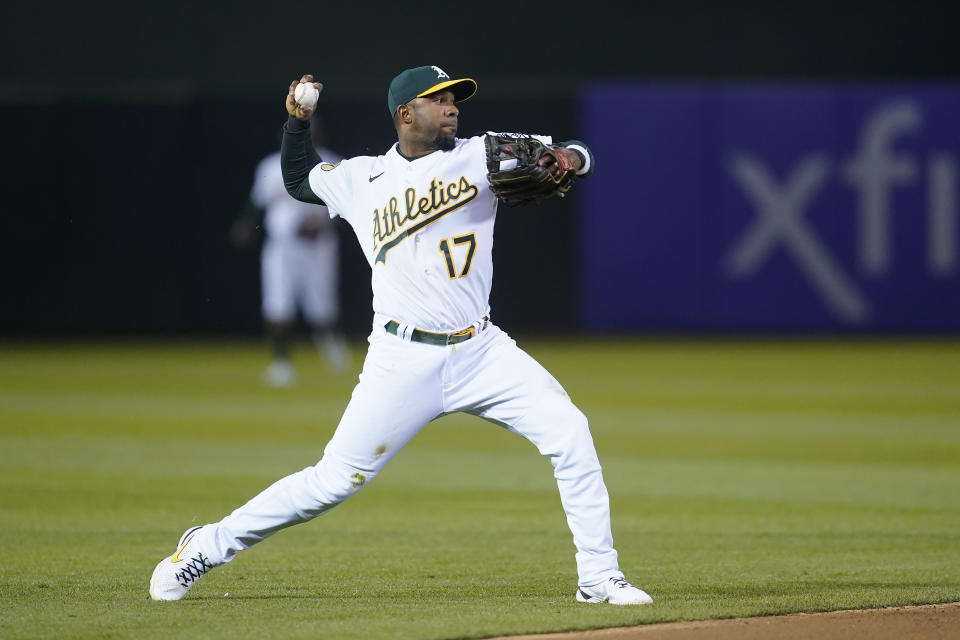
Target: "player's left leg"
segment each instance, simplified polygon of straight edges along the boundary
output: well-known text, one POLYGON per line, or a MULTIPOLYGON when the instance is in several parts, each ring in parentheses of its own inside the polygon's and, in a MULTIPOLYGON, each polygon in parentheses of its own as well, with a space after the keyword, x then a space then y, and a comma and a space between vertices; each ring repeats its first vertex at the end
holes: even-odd
POLYGON ((290 349, 296 312, 294 287, 295 269, 288 252, 292 241, 288 239, 276 239, 267 237, 262 250, 261 264, 262 311, 272 358, 265 374, 268 383, 275 387, 286 387, 294 382, 295 374, 290 357, 290 349))
POLYGON ((552 463, 562 503, 577 551, 578 585, 578 601, 606 601, 622 604, 642 604, 651 601, 648 595, 626 582, 620 570, 611 532, 608 494, 586 417, 573 403, 557 380, 494 325, 474 339, 457 346, 462 362, 456 377, 457 383, 446 400, 458 408, 475 414, 501 425, 531 441, 552 463))
POLYGON ((350 365, 349 351, 339 325, 338 266, 339 260, 338 241, 335 231, 330 230, 311 240, 300 240, 302 267, 299 271, 300 276, 298 295, 305 319, 311 328, 314 344, 331 368, 336 371, 342 371, 350 365))
POLYGON ((370 347, 358 383, 336 430, 318 464, 281 478, 221 520, 186 532, 178 545, 176 552, 158 564, 151 579, 150 594, 155 600, 176 600, 182 598, 197 580, 214 567, 230 562, 238 553, 286 528, 315 518, 329 511, 368 485, 391 459, 423 426, 443 412, 440 390, 445 359, 443 350, 432 346, 403 341, 378 327, 370 337, 370 347))

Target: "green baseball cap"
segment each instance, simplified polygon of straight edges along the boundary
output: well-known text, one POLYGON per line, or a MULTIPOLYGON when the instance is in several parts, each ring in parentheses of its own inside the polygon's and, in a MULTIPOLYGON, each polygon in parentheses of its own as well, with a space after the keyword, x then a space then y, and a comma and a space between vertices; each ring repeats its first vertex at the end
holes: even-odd
POLYGON ((400 105, 405 104, 415 98, 424 96, 443 89, 448 89, 453 92, 455 102, 465 101, 477 92, 477 83, 471 78, 451 79, 447 73, 437 66, 423 66, 403 71, 391 81, 388 93, 388 108, 392 118, 400 105))

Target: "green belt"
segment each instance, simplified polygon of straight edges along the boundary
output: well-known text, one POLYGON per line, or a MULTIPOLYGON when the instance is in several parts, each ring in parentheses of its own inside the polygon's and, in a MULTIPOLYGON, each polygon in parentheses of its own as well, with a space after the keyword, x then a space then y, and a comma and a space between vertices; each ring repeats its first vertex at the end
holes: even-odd
MULTIPOLYGON (((476 327, 472 326, 464 330, 450 334, 431 332, 418 329, 412 329, 411 340, 423 343, 442 346, 456 344, 470 339, 476 335, 476 327)), ((392 335, 397 335, 397 331, 399 326, 398 322, 391 320, 384 325, 385 330, 392 335)), ((485 315, 481 320, 481 328, 485 328, 489 319, 485 315)))

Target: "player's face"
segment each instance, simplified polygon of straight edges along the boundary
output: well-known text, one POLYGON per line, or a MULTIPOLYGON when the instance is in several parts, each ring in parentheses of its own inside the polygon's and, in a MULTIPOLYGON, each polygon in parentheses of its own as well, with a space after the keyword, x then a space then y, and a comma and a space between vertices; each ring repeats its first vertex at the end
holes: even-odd
POLYGON ((448 90, 442 90, 413 101, 414 109, 414 118, 413 129, 418 138, 427 141, 433 141, 437 149, 444 150, 449 150, 453 148, 458 127, 458 119, 459 111, 454 102, 454 94, 448 90))

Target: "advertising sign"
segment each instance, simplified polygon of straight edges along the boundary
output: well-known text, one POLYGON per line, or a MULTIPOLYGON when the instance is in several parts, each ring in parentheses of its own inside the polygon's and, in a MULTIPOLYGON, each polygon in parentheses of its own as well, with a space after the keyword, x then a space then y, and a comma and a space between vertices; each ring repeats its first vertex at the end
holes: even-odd
POLYGON ((960 86, 821 86, 766 86, 602 85, 583 90, 581 134, 596 155, 596 172, 577 189, 583 215, 578 227, 582 245, 582 318, 587 328, 602 329, 792 331, 947 331, 960 329, 960 225, 958 221, 958 181, 960 177, 960 86))

